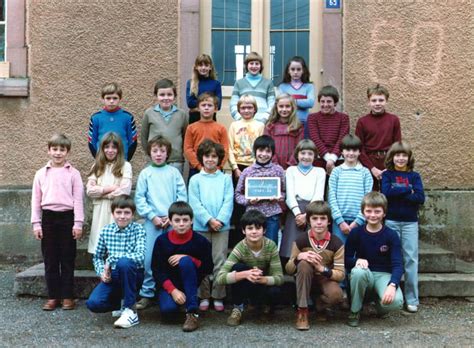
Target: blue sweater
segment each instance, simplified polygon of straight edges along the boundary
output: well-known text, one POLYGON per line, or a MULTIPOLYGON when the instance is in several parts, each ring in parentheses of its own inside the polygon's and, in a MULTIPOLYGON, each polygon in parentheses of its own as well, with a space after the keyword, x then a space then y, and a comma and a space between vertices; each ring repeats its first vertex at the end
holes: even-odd
POLYGON ((382 179, 381 192, 388 198, 388 209, 386 219, 403 222, 417 222, 419 206, 424 203, 425 198, 422 181, 420 175, 416 172, 411 171, 407 172, 403 172, 394 170, 388 170, 383 173, 382 179))
POLYGON ((137 132, 134 118, 132 114, 120 108, 112 112, 110 112, 104 109, 92 115, 90 121, 88 135, 89 148, 94 158, 100 146, 100 142, 105 133, 114 132, 120 136, 123 143, 125 156, 128 161, 130 161, 136 149, 137 143, 137 132))
POLYGON ((349 235, 345 245, 345 266, 348 272, 354 267, 357 259, 361 258, 367 260, 369 269, 374 272, 385 272, 391 274, 391 278, 389 283, 393 283, 399 285, 403 272, 403 266, 401 250, 401 245, 399 237, 396 232, 385 226, 378 232, 374 233, 368 232, 365 224, 352 230, 349 235))
POLYGON ((221 108, 222 98, 221 84, 218 80, 214 80, 209 78, 203 78, 199 79, 198 88, 198 95, 191 94, 190 88, 191 80, 188 80, 186 84, 186 99, 188 108, 192 109, 198 107, 197 99, 199 95, 205 92, 209 92, 215 95, 218 99, 218 110, 222 109, 221 108))
POLYGON ((189 203, 194 210, 193 230, 201 232, 207 232, 209 228, 208 221, 212 218, 219 220, 223 225, 220 231, 228 231, 230 228, 230 219, 233 209, 233 200, 234 194, 232 180, 230 176, 225 174, 219 170, 212 174, 208 174, 203 169, 201 172, 191 177, 189 184, 189 203))
POLYGON ((278 86, 280 93, 286 93, 292 96, 295 100, 298 108, 297 111, 297 115, 300 121, 306 122, 309 113, 309 109, 313 108, 315 101, 315 97, 314 88, 312 83, 304 83, 299 89, 295 89, 290 83, 282 83, 278 86))
POLYGON ((157 167, 150 165, 142 170, 139 175, 136 187, 135 200, 138 214, 146 219, 151 220, 157 216, 159 217, 168 216, 168 210, 170 205, 177 201, 187 201, 186 187, 183 178, 178 169, 169 165, 161 167, 157 167))

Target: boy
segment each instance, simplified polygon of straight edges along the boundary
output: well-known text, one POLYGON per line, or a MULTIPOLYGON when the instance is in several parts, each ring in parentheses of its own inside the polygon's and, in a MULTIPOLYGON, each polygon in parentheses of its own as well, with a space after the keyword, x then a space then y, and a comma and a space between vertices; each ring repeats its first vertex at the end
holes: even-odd
POLYGON ((186 188, 183 178, 178 169, 165 163, 171 154, 172 146, 170 142, 163 136, 159 135, 149 140, 147 148, 147 154, 151 159, 152 163, 141 171, 137 183, 135 196, 135 200, 138 214, 145 219, 146 243, 145 266, 145 274, 143 283, 140 293, 141 298, 135 307, 139 310, 144 309, 150 305, 152 299, 155 295, 155 282, 152 274, 151 263, 154 243, 157 237, 161 234, 169 231, 169 220, 167 216, 168 210, 171 204, 179 200, 187 200, 186 188))
POLYGON ((330 85, 323 87, 318 94, 318 101, 320 104, 320 112, 309 114, 307 122, 310 138, 315 144, 318 150, 319 155, 315 162, 315 166, 325 168, 329 176, 334 168, 339 157, 341 155, 340 144, 344 136, 349 133, 349 115, 336 111, 336 107, 339 100, 339 95, 338 90, 334 87, 330 85))
POLYGON ((112 312, 113 316, 121 316, 114 323, 114 327, 128 328, 140 323, 135 309, 135 305, 138 289, 143 279, 143 271, 145 255, 145 231, 142 225, 132 221, 136 207, 131 196, 123 195, 117 197, 112 201, 111 208, 114 222, 105 226, 100 233, 98 244, 93 259, 94 268, 102 281, 94 289, 86 303, 88 309, 96 313, 101 313, 120 308, 120 310, 112 312), (123 305, 121 309, 120 302, 123 297, 123 305))
POLYGON ((281 166, 272 162, 272 158, 275 150, 275 142, 269 135, 262 135, 256 139, 253 146, 253 150, 256 161, 254 164, 244 170, 240 176, 235 191, 235 201, 239 204, 246 206, 246 210, 255 209, 263 213, 266 218, 266 233, 268 238, 278 244, 278 235, 280 224, 280 217, 282 210, 280 203, 285 202, 285 172, 281 166), (275 177, 280 178, 281 197, 277 199, 260 199, 256 198, 248 199, 245 196, 246 177, 275 177))
POLYGON ((225 151, 224 164, 227 160, 229 147, 227 131, 225 127, 213 120, 214 113, 217 109, 218 104, 218 100, 216 96, 206 92, 198 96, 198 107, 200 114, 200 120, 190 125, 187 129, 184 142, 184 152, 185 156, 189 162, 190 168, 189 178, 200 171, 202 167, 197 158, 197 150, 202 141, 207 138, 222 145, 225 151))
POLYGON ((83 183, 79 172, 66 160, 71 148, 71 142, 64 134, 56 134, 48 141, 48 153, 50 160, 45 166, 36 172, 33 183, 31 207, 32 211, 31 218, 33 232, 36 239, 41 241, 41 247, 45 268, 45 277, 48 293, 48 299, 41 309, 51 311, 60 305, 60 301, 62 298, 62 309, 67 310, 75 309, 75 303, 73 299, 74 272, 76 251, 76 240, 81 238, 84 218, 83 195, 83 183))
POLYGON ((367 168, 363 167, 358 160, 362 144, 357 136, 348 134, 342 140, 340 147, 344 159, 344 163, 334 169, 329 179, 329 190, 328 201, 331 209, 333 222, 332 229, 333 234, 345 243, 348 235, 352 229, 364 223, 364 218, 360 209, 360 203, 365 194, 372 190, 373 180, 371 175, 367 168))
POLYGON ((361 206, 361 210, 366 220, 366 225, 354 229, 349 235, 345 247, 345 266, 349 275, 351 294, 351 312, 348 319, 348 325, 354 327, 359 325, 360 312, 363 306, 364 296, 375 297, 378 315, 383 318, 391 311, 401 309, 403 304, 403 295, 399 287, 401 278, 403 274, 403 267, 400 240, 396 232, 383 225, 383 221, 387 208, 387 199, 383 194, 373 191, 364 196, 361 206))
POLYGON ((401 141, 401 131, 399 118, 396 115, 385 112, 385 107, 389 97, 389 91, 378 83, 375 87, 371 87, 367 88, 368 104, 370 108, 370 113, 360 118, 357 122, 355 133, 360 139, 362 144, 360 160, 362 164, 370 170, 374 178, 374 185, 373 189, 377 191, 380 189, 380 182, 385 166, 384 162, 387 151, 394 142, 401 141))
POLYGON ((157 101, 156 105, 147 109, 142 122, 141 135, 141 143, 145 152, 148 141, 158 135, 162 135, 171 141, 172 145, 172 152, 168 160, 169 164, 177 168, 182 174, 184 165, 183 148, 183 140, 188 124, 188 118, 184 111, 177 108, 174 104, 176 100, 176 88, 172 81, 166 79, 162 79, 155 84, 154 93, 157 101))
POLYGON ((192 230, 193 216, 192 208, 185 202, 178 201, 172 204, 169 209, 168 216, 172 229, 169 233, 161 235, 157 239, 153 249, 152 268, 154 277, 159 287, 159 303, 160 311, 163 315, 178 311, 180 305, 186 305, 186 319, 183 325, 183 331, 191 332, 199 328, 198 315, 198 300, 197 293, 199 285, 205 276, 212 273, 213 268, 211 248, 211 244, 206 238, 192 230))
MULTIPOLYGON (((219 312, 224 310, 223 300, 226 294, 225 287, 216 283, 217 273, 225 261, 227 253, 230 224, 230 219, 233 209, 233 189, 231 177, 217 168, 222 164, 225 154, 223 146, 206 139, 199 145, 197 153, 199 161, 203 168, 200 172, 191 178, 189 184, 189 203, 194 211, 195 215, 194 226, 194 230, 207 238, 212 243, 212 255, 214 266, 213 276, 212 295, 214 302, 214 309, 219 312)), ((203 281, 199 289, 199 296, 201 300, 199 307, 200 311, 205 311, 209 308, 211 293, 210 278, 206 277, 203 281)))
POLYGON ((257 210, 248 210, 242 217, 241 221, 242 231, 245 236, 244 240, 240 241, 231 252, 225 263, 220 270, 216 280, 220 284, 230 284, 232 288, 232 299, 233 309, 231 314, 226 321, 229 326, 236 326, 240 325, 242 314, 244 307, 244 301, 251 300, 257 305, 268 304, 272 304, 272 298, 276 292, 276 287, 283 284, 283 274, 276 244, 271 240, 264 237, 267 220, 265 216, 257 210))
POLYGON ((89 148, 94 159, 97 152, 103 135, 111 131, 119 134, 122 140, 124 148, 124 153, 128 161, 132 160, 137 144, 137 132, 134 118, 132 114, 119 107, 122 97, 122 91, 120 87, 117 83, 108 83, 102 87, 101 98, 104 107, 101 111, 97 112, 91 116, 90 120, 88 136, 89 148))

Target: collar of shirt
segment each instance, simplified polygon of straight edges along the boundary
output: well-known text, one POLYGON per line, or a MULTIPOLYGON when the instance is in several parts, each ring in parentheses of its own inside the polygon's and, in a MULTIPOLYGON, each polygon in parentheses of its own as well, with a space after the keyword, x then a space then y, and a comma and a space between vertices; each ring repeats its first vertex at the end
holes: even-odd
POLYGON ((344 163, 340 165, 344 169, 350 169, 361 170, 363 167, 361 163, 359 162, 353 167, 351 167, 344 163))
MULTIPOLYGON (((63 167, 64 168, 71 168, 71 164, 70 163, 66 161, 63 167)), ((46 165, 46 168, 53 168, 52 163, 51 165, 51 161, 48 161, 46 165)))
POLYGON ((191 240, 193 233, 194 232, 190 229, 183 234, 178 234, 175 230, 171 230, 168 234, 168 237, 170 241, 174 244, 178 244, 179 245, 184 244, 191 240))
POLYGON ((330 241, 331 235, 329 231, 327 231, 323 239, 319 240, 316 239, 316 235, 314 231, 311 228, 310 233, 310 237, 315 245, 320 248, 323 247, 323 246, 325 243, 330 241))
POLYGON ((167 111, 162 110, 159 104, 157 104, 156 106, 155 104, 154 110, 160 113, 163 118, 167 121, 169 120, 171 116, 177 109, 176 105, 172 105, 172 107, 167 111))

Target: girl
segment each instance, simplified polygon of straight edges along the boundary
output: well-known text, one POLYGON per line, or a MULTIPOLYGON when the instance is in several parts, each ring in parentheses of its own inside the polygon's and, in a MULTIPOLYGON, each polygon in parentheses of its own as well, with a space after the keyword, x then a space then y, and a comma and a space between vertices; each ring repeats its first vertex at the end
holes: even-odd
POLYGON ((308 127, 307 129, 306 122, 309 114, 309 110, 314 106, 315 100, 315 96, 313 84, 310 80, 310 73, 304 59, 298 56, 294 56, 287 64, 283 74, 283 80, 279 87, 279 93, 286 93, 290 95, 295 99, 297 107, 297 115, 305 130, 305 138, 309 138, 308 127))
POLYGON ((89 174, 86 190, 87 195, 93 199, 93 215, 88 247, 88 252, 94 255, 97 244, 100 231, 104 226, 113 222, 111 210, 111 202, 114 197, 121 195, 129 195, 131 191, 132 181, 132 169, 130 163, 124 160, 123 145, 120 137, 116 133, 110 132, 103 136, 95 162, 89 174))
POLYGON ((408 143, 400 141, 395 143, 390 147, 385 160, 385 165, 387 169, 382 175, 381 192, 388 198, 388 206, 385 224, 390 228, 396 231, 400 235, 405 273, 405 282, 404 293, 407 305, 406 308, 408 312, 417 312, 419 303, 418 292, 418 212, 420 204, 424 204, 425 198, 421 177, 418 173, 413 171, 414 165, 414 159, 411 148, 408 143))
POLYGON ((272 137, 275 142, 275 153, 273 157, 273 162, 277 163, 286 170, 291 165, 296 164, 293 154, 296 146, 303 138, 303 128, 296 115, 296 103, 290 95, 286 94, 281 94, 276 99, 275 105, 267 122, 263 133, 272 137))
POLYGON ((241 95, 248 94, 254 97, 257 102, 257 112, 255 116, 255 120, 265 123, 269 116, 275 101, 275 95, 273 83, 271 80, 267 79, 262 76, 263 66, 263 59, 257 52, 251 52, 245 59, 244 64, 245 76, 235 82, 230 103, 230 109, 232 117, 236 120, 240 120, 241 116, 238 111, 237 104, 241 95))
POLYGON ((326 173, 324 169, 313 166, 313 162, 317 152, 315 144, 310 139, 304 139, 299 142, 295 150, 294 156, 298 163, 296 166, 289 167, 286 172, 286 204, 289 210, 286 216, 285 225, 280 250, 280 255, 284 260, 290 257, 292 245, 299 233, 304 233, 307 231, 306 226, 306 217, 305 210, 307 205, 311 202, 320 200, 324 200, 324 192, 326 177, 326 173))
MULTIPOLYGON (((189 109, 189 124, 197 121, 201 118, 197 108, 198 104, 197 99, 200 94, 207 92, 214 94, 218 99, 218 110, 220 110, 222 98, 221 84, 217 79, 214 65, 210 56, 206 54, 201 54, 196 58, 191 79, 187 81, 186 88, 186 95, 187 105, 189 109)), ((216 121, 216 116, 214 113, 214 121, 216 121)))

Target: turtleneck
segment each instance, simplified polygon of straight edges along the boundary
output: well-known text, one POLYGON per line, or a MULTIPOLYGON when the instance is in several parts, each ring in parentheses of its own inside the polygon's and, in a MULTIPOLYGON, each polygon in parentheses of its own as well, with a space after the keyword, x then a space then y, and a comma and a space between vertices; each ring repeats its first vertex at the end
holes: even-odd
POLYGON ((151 166, 154 167, 160 168, 166 166, 166 162, 165 162, 161 164, 157 164, 153 162, 152 161, 151 166))
POLYGON ((168 233, 168 237, 170 241, 174 244, 181 245, 186 243, 191 240, 193 231, 191 229, 182 234, 179 233, 174 230, 172 230, 168 233))

